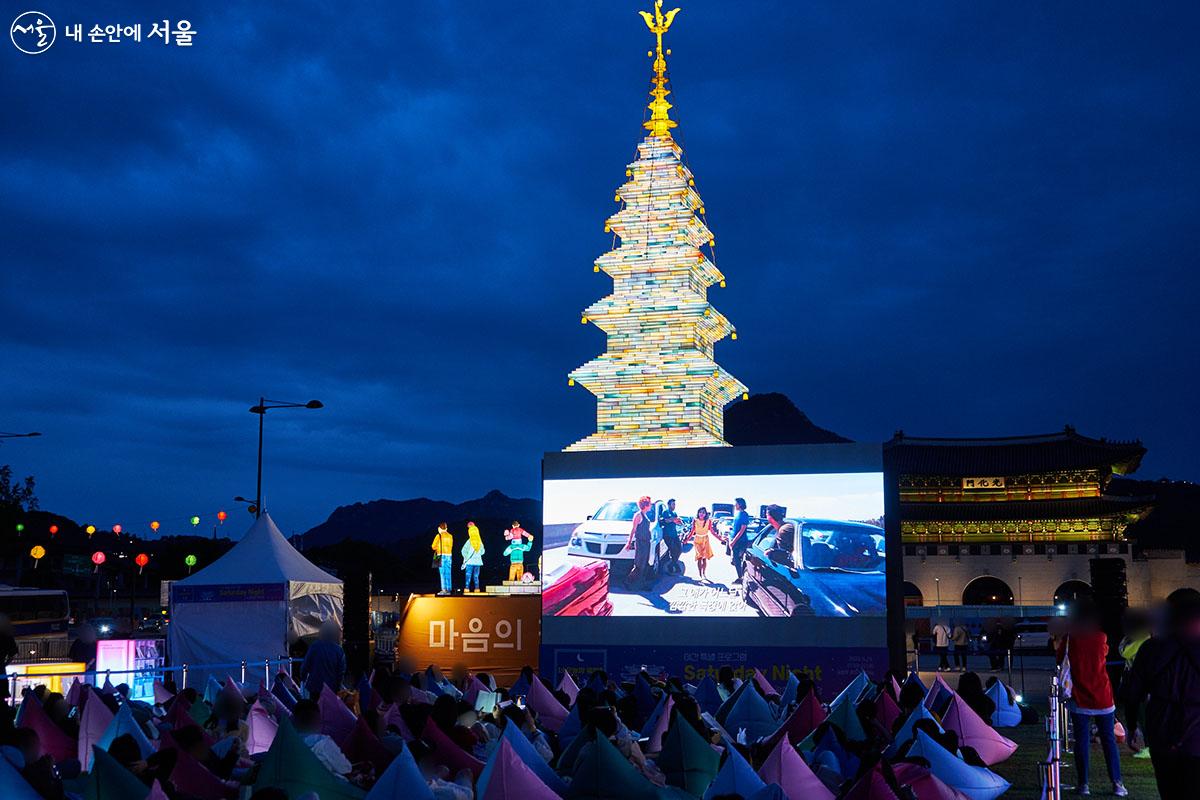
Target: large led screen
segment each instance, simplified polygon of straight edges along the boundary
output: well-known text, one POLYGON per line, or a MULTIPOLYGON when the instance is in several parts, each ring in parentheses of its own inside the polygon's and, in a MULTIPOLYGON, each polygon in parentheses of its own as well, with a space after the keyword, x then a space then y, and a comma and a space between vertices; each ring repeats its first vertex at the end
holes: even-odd
POLYGON ((543 529, 544 613, 549 616, 681 617, 835 617, 884 616, 886 608, 883 472, 846 473, 658 476, 545 480, 543 529), (602 582, 608 591, 595 591, 602 582))
POLYGON ((758 668, 769 680, 783 682, 790 671, 805 670, 833 694, 862 669, 878 674, 902 658, 901 619, 896 494, 884 478, 882 449, 878 444, 847 443, 659 450, 547 453, 543 461, 543 581, 540 668, 545 676, 569 670, 585 679, 594 668, 628 677, 643 669, 694 681, 728 667, 745 675, 758 668))

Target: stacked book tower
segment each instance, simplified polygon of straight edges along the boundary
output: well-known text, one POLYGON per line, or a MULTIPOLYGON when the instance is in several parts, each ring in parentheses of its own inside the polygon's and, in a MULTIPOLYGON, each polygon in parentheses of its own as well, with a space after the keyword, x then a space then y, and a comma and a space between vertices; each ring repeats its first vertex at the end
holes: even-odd
POLYGON ((714 343, 735 332, 731 323, 708 303, 707 288, 724 283, 724 277, 701 248, 714 245, 712 234, 702 218, 704 208, 690 171, 682 160, 682 150, 669 134, 650 134, 639 144, 637 160, 627 166, 627 181, 617 192, 622 208, 607 221, 606 228, 620 238, 620 246, 598 258, 594 267, 613 278, 613 293, 585 309, 582 321, 594 324, 607 334, 607 351, 569 374, 571 382, 580 384, 597 396, 597 432, 565 449, 592 450, 723 446, 724 407, 747 389, 714 361, 714 343))

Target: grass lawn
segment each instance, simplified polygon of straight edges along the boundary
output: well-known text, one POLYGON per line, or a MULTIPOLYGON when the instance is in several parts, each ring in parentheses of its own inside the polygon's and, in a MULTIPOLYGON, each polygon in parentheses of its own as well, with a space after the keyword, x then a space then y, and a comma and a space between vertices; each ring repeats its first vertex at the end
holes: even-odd
MULTIPOLYGON (((1039 798, 1041 790, 1039 764, 1047 755, 1046 735, 1043 724, 998 729, 1001 733, 1020 745, 1012 757, 993 769, 1012 783, 1012 788, 1003 796, 1004 800, 1022 800, 1039 798)), ((1159 800, 1150 759, 1134 759, 1126 746, 1120 744, 1122 774, 1131 800, 1159 800)), ((1101 750, 1097 744, 1091 749, 1090 784, 1093 798, 1112 797, 1101 750)), ((1076 781, 1073 755, 1063 754, 1062 777, 1064 785, 1073 787, 1076 781)), ((1072 789, 1064 789, 1064 797, 1074 797, 1072 789)))

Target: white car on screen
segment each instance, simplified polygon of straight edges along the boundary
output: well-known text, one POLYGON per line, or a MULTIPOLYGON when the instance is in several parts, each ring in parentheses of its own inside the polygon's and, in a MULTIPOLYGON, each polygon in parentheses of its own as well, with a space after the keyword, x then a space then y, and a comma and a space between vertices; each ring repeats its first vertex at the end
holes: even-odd
POLYGON ((615 560, 628 560, 631 564, 635 551, 625 549, 637 509, 636 501, 609 500, 584 522, 578 525, 571 535, 568 545, 568 555, 615 560))

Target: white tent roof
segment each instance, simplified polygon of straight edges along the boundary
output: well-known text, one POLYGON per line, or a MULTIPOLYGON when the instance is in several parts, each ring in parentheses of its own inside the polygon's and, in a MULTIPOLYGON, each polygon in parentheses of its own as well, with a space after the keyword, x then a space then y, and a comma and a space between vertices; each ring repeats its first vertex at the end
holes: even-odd
POLYGON ((172 586, 202 586, 240 584, 260 584, 298 582, 333 584, 341 585, 342 581, 314 565, 290 544, 267 513, 263 513, 239 542, 217 561, 189 577, 175 582, 172 586))

